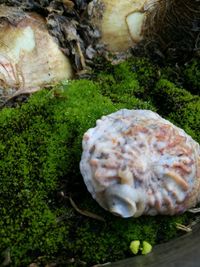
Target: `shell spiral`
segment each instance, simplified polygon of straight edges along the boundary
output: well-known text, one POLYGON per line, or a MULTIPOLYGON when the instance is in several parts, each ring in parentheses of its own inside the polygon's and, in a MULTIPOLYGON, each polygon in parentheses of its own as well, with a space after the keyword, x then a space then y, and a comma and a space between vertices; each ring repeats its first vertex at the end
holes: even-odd
POLYGON ((96 127, 90 129, 84 134, 83 141, 83 151, 80 166, 81 172, 88 190, 101 206, 114 214, 124 217, 137 217, 143 214, 151 215, 162 214, 166 214, 171 215, 181 213, 196 205, 200 199, 200 148, 198 143, 182 130, 150 110, 131 110, 123 109, 97 120, 96 127))

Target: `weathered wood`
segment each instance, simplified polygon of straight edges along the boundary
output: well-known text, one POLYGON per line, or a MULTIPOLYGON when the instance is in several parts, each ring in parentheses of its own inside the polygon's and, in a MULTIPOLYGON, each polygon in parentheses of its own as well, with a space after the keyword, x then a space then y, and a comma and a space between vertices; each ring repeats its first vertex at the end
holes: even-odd
POLYGON ((107 265, 110 267, 199 267, 200 265, 200 224, 198 224, 191 233, 186 234, 181 237, 164 244, 156 246, 151 253, 145 256, 138 256, 107 265))

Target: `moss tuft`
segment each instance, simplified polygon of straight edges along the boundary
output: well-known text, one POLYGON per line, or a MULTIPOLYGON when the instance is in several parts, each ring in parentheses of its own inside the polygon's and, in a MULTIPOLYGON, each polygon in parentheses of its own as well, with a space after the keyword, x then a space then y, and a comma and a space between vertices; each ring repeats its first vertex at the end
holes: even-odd
POLYGON ((154 100, 154 103, 159 111, 160 114, 166 117, 177 125, 181 127, 197 141, 200 142, 199 134, 200 126, 200 97, 192 94, 186 90, 178 87, 173 83, 165 79, 160 79, 157 83, 153 92, 152 91, 152 96, 154 100))
POLYGON ((126 106, 126 108, 135 109, 148 109, 155 110, 154 106, 153 106, 149 97, 149 93, 154 85, 157 79, 157 71, 156 67, 151 64, 147 59, 138 59, 137 58, 127 61, 115 66, 110 65, 106 70, 96 74, 96 80, 100 86, 102 94, 109 97, 114 103, 124 103, 126 106))
POLYGON ((185 80, 185 84, 187 88, 187 89, 193 93, 200 95, 200 65, 198 57, 197 59, 193 59, 190 63, 186 64, 184 71, 185 80))

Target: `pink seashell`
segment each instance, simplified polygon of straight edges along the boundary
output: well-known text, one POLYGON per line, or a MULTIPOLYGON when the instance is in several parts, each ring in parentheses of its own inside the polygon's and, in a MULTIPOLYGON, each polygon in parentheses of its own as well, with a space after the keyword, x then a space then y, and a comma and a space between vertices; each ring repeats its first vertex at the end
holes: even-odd
POLYGON ((181 213, 194 206, 200 201, 200 145, 182 130, 150 110, 131 110, 123 109, 109 115, 103 117, 97 121, 96 127, 88 130, 83 137, 83 149, 82 158, 80 164, 80 169, 88 190, 101 206, 114 214, 124 217, 137 217, 143 214, 151 215, 162 214, 167 214, 171 215, 181 213))

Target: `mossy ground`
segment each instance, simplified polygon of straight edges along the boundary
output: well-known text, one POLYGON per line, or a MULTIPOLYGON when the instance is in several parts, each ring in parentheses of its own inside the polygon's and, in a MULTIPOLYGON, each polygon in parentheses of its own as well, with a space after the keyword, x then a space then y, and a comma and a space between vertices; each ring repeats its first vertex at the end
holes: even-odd
POLYGON ((81 142, 83 133, 89 128, 94 126, 97 119, 121 108, 138 109, 150 109, 156 111, 163 116, 184 129, 195 139, 200 142, 199 132, 200 128, 200 99, 198 92, 200 80, 195 78, 200 75, 199 65, 193 61, 180 69, 171 66, 159 67, 152 64, 146 59, 135 59, 116 66, 106 65, 104 70, 98 70, 93 75, 93 81, 81 80, 60 84, 50 91, 44 90, 35 94, 25 103, 15 108, 3 108, 0 113, 0 242, 0 263, 10 256, 11 260, 10 266, 25 266, 36 261, 41 267, 50 262, 55 262, 59 266, 77 266, 84 265, 89 266, 93 264, 114 261, 130 256, 129 245, 132 240, 146 240, 153 245, 173 238, 180 234, 176 228, 176 223, 188 224, 192 217, 187 213, 179 216, 169 217, 165 216, 149 217, 143 217, 136 219, 124 219, 118 218, 101 209, 90 196, 85 187, 79 171, 79 163, 81 155, 81 142), (103 217, 104 222, 82 215, 76 211, 69 201, 70 197, 74 200, 79 209, 86 210, 103 217))

